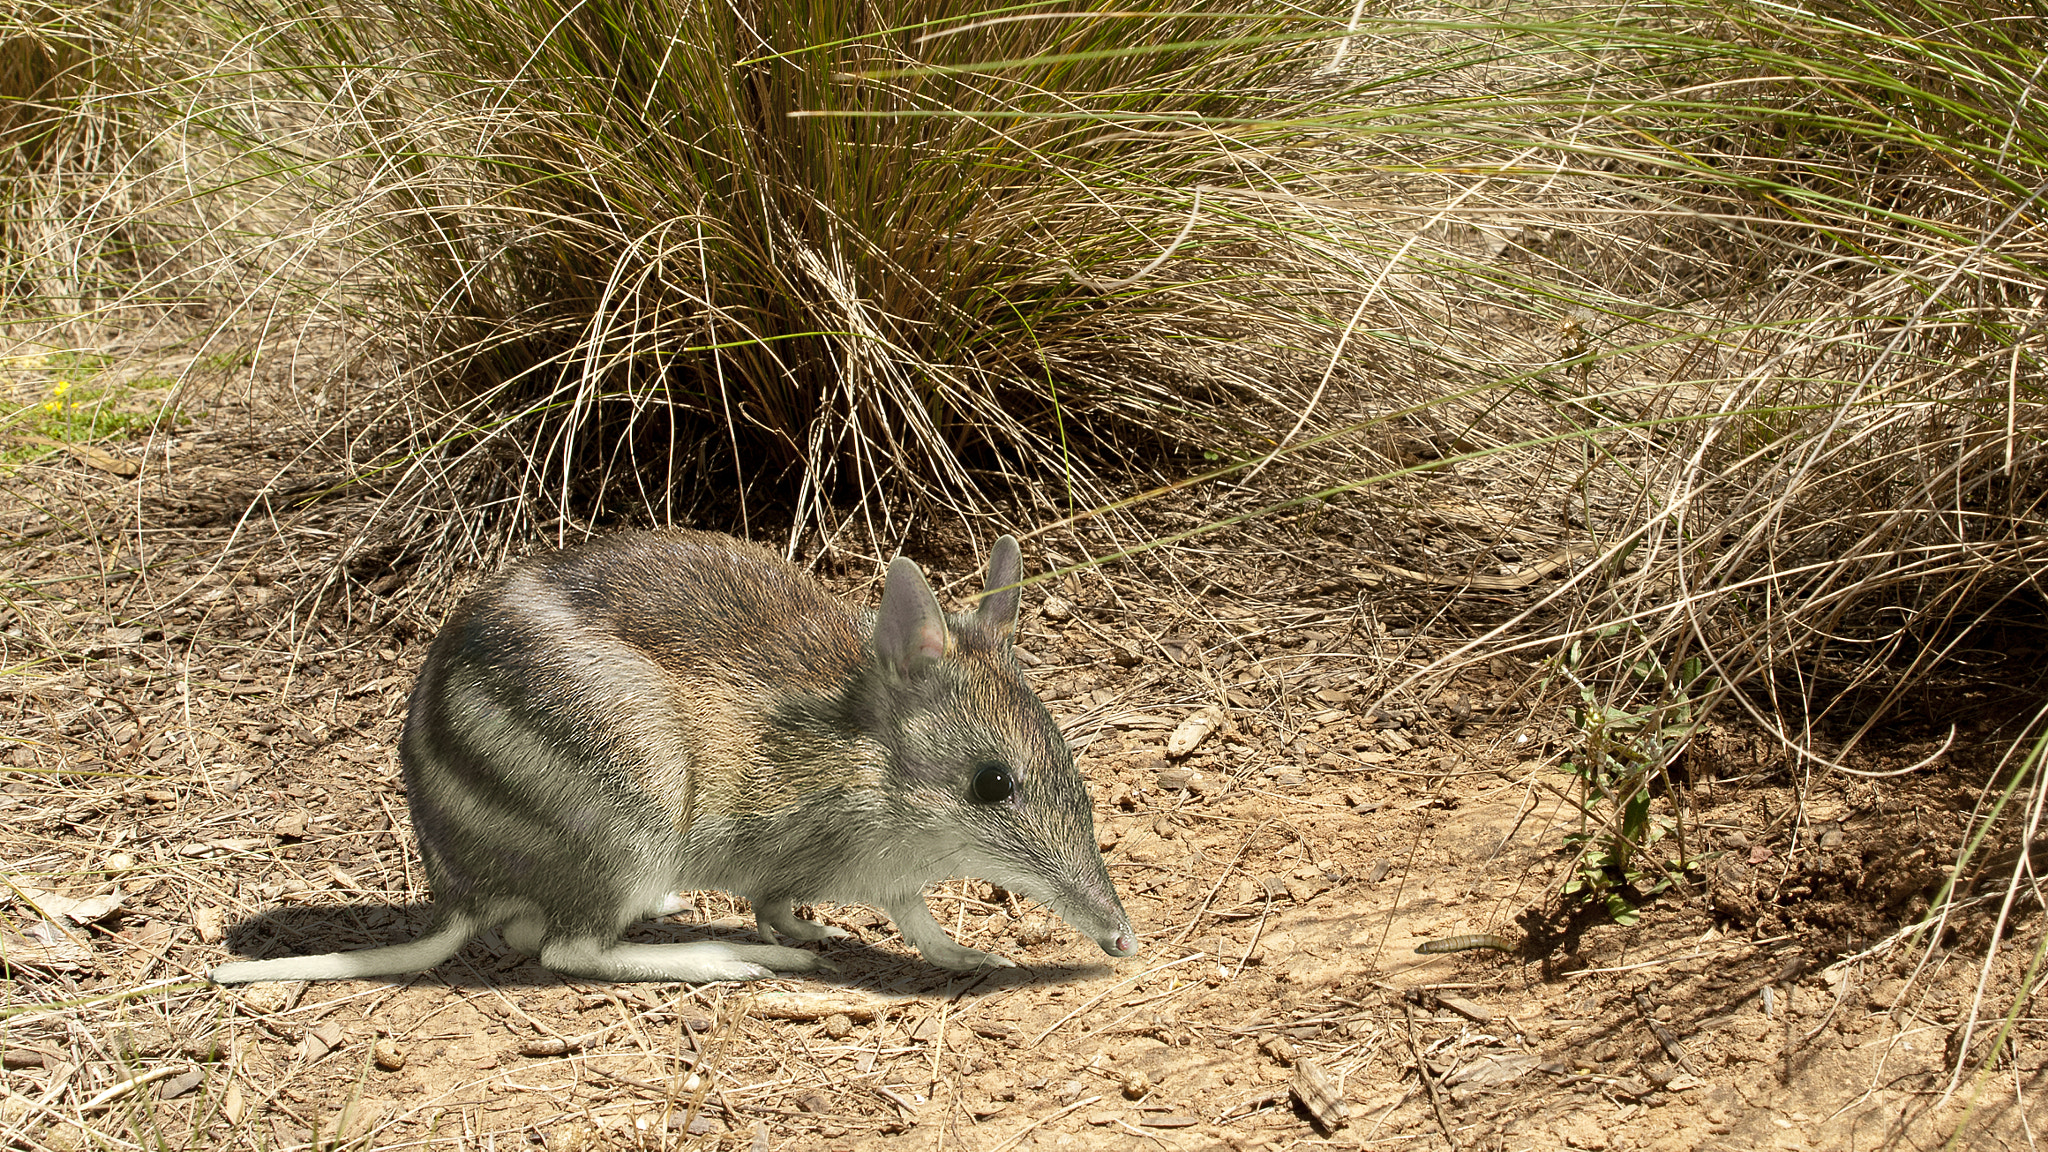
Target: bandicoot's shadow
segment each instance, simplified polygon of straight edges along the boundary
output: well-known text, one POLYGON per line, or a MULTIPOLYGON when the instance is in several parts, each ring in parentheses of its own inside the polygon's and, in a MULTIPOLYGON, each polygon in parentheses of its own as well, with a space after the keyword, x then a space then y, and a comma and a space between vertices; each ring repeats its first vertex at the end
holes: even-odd
MULTIPOLYGON (((275 908, 230 926, 225 944, 242 958, 260 959, 350 951, 406 942, 421 934, 431 919, 429 904, 395 905, 386 904, 275 908)), ((963 974, 936 968, 919 957, 881 949, 861 939, 836 939, 814 949, 836 968, 789 977, 893 993, 941 990, 962 980, 975 980, 987 987, 1068 983, 1104 973, 1105 963, 1047 964, 963 974)), ((458 987, 557 985, 566 979, 541 967, 535 959, 509 950, 495 932, 486 932, 430 972, 432 977, 458 987)), ((680 943, 705 940, 760 943, 751 929, 680 924, 664 920, 643 922, 628 929, 623 939, 640 943, 680 943)), ((399 984, 417 978, 415 973, 369 978, 399 984)))

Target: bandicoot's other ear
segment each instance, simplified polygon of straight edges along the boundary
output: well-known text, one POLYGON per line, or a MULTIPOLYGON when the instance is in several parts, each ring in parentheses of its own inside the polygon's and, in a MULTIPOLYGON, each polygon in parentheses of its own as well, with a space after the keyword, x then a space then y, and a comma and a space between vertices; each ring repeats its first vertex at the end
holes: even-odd
POLYGON ((1022 559, 1019 544, 1013 536, 1004 535, 993 546, 988 564, 983 593, 973 617, 973 625, 977 633, 991 643, 1009 640, 1014 632, 1021 604, 1022 559))
POLYGON ((875 655, 884 669, 904 679, 916 676, 944 656, 947 636, 944 613, 917 564, 900 554, 891 562, 876 620, 873 641, 875 655))

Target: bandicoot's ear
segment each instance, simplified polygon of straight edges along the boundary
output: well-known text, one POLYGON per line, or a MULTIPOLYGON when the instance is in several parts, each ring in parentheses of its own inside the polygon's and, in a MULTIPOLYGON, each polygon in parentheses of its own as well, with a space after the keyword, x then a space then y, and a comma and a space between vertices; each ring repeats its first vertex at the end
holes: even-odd
POLYGON ((974 630, 989 643, 1007 641, 1013 635, 1020 608, 1022 569, 1021 550, 1014 536, 1006 535, 995 542, 990 556, 982 596, 972 619, 974 630))
POLYGON ((947 636, 944 613, 917 564, 900 554, 891 562, 873 636, 874 651, 883 668, 901 678, 913 678, 944 656, 947 636))

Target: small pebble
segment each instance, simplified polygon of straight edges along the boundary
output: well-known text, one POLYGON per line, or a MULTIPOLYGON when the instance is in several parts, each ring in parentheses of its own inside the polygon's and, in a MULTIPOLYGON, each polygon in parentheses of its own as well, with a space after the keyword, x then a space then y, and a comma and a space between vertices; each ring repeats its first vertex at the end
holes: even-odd
POLYGON ((1260 1040, 1258 1047, 1276 1062, 1282 1065, 1291 1065, 1295 1059, 1295 1050, 1285 1037, 1277 1036, 1268 1036, 1260 1040))
POLYGON ((407 1053, 388 1037, 377 1041, 373 1047, 373 1061, 378 1068, 385 1071, 396 1071, 403 1068, 407 1059, 407 1053))

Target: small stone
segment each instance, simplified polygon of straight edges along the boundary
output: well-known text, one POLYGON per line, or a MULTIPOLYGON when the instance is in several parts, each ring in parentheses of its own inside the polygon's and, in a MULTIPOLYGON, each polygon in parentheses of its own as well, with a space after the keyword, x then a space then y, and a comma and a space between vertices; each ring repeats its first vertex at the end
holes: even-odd
POLYGON ((1258 1047, 1276 1062, 1284 1066, 1293 1064, 1296 1056, 1293 1046, 1285 1037, 1276 1035, 1262 1038, 1258 1047))
POLYGON ((1314 879, 1289 879, 1284 882, 1284 887, 1290 897, 1295 903, 1304 905, 1310 902, 1313 898, 1329 888, 1328 882, 1318 874, 1314 879))
POLYGON ((824 1030, 827 1036, 836 1040, 843 1040, 850 1036, 853 1030, 853 1024, 848 1014, 838 1013, 827 1017, 824 1023, 824 1030))
POLYGON ((303 1035, 299 1054, 309 1061, 317 1061, 343 1045, 344 1033, 339 1021, 328 1020, 308 1028, 303 1035))
MULTIPOLYGON (((243 986, 236 994, 244 1007, 251 1013, 258 1016, 268 1015, 283 1010, 306 988, 304 982, 263 982, 243 986)), ((211 912, 214 934, 212 940, 218 940, 221 910, 213 908, 201 908, 196 918, 199 922, 202 939, 207 939, 207 914, 211 912)))
POLYGON ((166 1100, 175 1099, 193 1090, 204 1080, 204 1071, 197 1069, 193 1069, 160 1083, 158 1090, 158 1097, 166 1100))
POLYGON ((407 1059, 407 1053, 388 1037, 377 1041, 373 1046, 373 1061, 379 1069, 389 1072, 400 1070, 404 1067, 407 1059))
POLYGON ((1151 1093, 1153 1085, 1148 1076, 1142 1071, 1132 1071, 1125 1076, 1121 1085, 1121 1092, 1125 1098, 1133 1101, 1140 1100, 1151 1093))
POLYGON ((1177 759, 1190 753, 1213 731, 1223 725, 1225 717, 1221 709, 1211 704, 1182 720, 1169 737, 1166 749, 1168 757, 1177 759))

